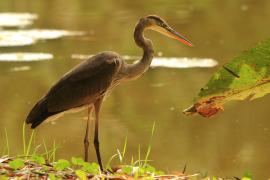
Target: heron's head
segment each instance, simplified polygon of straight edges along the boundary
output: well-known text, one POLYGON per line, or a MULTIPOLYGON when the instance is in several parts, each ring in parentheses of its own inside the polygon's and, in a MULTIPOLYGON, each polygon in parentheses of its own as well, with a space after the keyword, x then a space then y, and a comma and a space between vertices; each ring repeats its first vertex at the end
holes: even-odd
POLYGON ((177 40, 184 44, 192 47, 193 45, 188 39, 171 28, 164 20, 159 17, 155 15, 150 15, 143 18, 146 20, 147 24, 147 28, 158 32, 166 36, 177 40))

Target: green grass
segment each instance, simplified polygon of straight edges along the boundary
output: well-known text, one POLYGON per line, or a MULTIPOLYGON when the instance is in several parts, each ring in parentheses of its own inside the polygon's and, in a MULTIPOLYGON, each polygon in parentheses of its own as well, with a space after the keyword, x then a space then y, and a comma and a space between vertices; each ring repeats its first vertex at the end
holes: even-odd
MULTIPOLYGON (((35 145, 35 132, 33 129, 31 132, 30 137, 27 137, 26 132, 26 127, 25 123, 23 123, 22 128, 22 146, 23 152, 15 156, 22 157, 26 158, 36 155, 44 156, 48 162, 52 162, 55 161, 56 151, 59 148, 55 146, 57 145, 56 144, 54 140, 53 147, 50 149, 49 150, 43 138, 43 144, 41 144, 35 145), (44 152, 40 151, 42 152, 38 153, 39 148, 40 149, 43 148, 44 150, 44 152)), ((2 152, 2 156, 8 155, 6 156, 11 156, 10 151, 10 144, 8 136, 8 132, 7 131, 4 127, 6 146, 2 152)))
POLYGON ((125 137, 124 144, 122 150, 119 150, 119 148, 117 148, 117 153, 111 156, 105 167, 110 170, 111 162, 114 160, 118 158, 118 163, 124 165, 137 166, 141 168, 146 168, 144 167, 149 166, 149 162, 150 162, 149 158, 151 151, 152 147, 151 145, 155 129, 155 122, 152 127, 151 134, 149 141, 149 143, 145 155, 144 159, 142 159, 142 155, 140 143, 138 146, 138 150, 137 155, 138 159, 136 160, 134 160, 134 156, 132 155, 130 160, 129 162, 131 163, 126 163, 128 162, 128 158, 124 155, 126 155, 128 140, 127 136, 126 139, 125 137))
MULTIPOLYGON (((54 140, 52 147, 48 147, 44 139, 42 140, 42 144, 36 144, 34 131, 32 131, 29 137, 26 134, 26 127, 23 123, 22 130, 22 147, 23 151, 22 154, 12 156, 10 153, 10 143, 8 137, 8 130, 4 131, 6 140, 5 145, 6 146, 2 157, 0 157, 0 180, 12 177, 17 177, 21 179, 33 178, 37 179, 42 178, 58 179, 69 178, 77 178, 85 180, 90 178, 105 179, 115 178, 130 179, 128 178, 149 180, 162 178, 171 179, 184 179, 195 180, 199 179, 206 180, 210 180, 221 179, 214 177, 209 178, 208 176, 199 173, 190 175, 186 175, 182 173, 172 174, 166 174, 162 171, 158 170, 150 164, 151 160, 149 159, 151 154, 152 146, 152 141, 155 129, 155 123, 153 124, 148 146, 146 152, 142 152, 140 144, 138 146, 138 150, 137 154, 138 160, 134 159, 135 156, 127 157, 128 137, 125 138, 122 149, 117 148, 116 153, 110 157, 105 167, 109 173, 101 172, 98 164, 86 162, 80 157, 73 157, 69 160, 65 159, 60 159, 56 160, 56 152, 58 148, 54 140), (115 163, 121 165, 114 167, 111 166, 112 161, 116 161, 115 163), (43 152, 39 150, 43 148, 43 152)), ((240 180, 252 180, 250 173, 248 173, 240 180)))

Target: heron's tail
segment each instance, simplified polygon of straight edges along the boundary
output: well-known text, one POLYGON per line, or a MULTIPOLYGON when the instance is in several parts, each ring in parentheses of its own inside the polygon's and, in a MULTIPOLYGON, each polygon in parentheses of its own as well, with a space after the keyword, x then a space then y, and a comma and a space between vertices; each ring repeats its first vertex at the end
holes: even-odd
POLYGON ((44 121, 50 116, 54 114, 49 112, 48 113, 47 104, 47 103, 45 99, 43 97, 32 109, 28 115, 26 119, 26 123, 29 124, 31 124, 31 128, 35 128, 44 121))

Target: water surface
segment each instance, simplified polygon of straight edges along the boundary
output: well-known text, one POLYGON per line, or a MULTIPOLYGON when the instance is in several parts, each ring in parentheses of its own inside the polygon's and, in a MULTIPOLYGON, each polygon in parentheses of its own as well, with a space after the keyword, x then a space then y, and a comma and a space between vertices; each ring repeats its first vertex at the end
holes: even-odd
MULTIPOLYGON (((150 14, 157 14, 165 19, 172 27, 188 37, 196 45, 192 49, 153 32, 147 32, 146 35, 153 40, 156 53, 161 53, 166 57, 212 58, 218 60, 220 66, 241 51, 264 39, 269 37, 270 1, 243 0, 231 1, 208 0, 200 1, 193 0, 149 1, 138 0, 134 1, 93 1, 73 0, 69 1, 59 0, 50 1, 42 0, 37 1, 33 0, 1 0, 0 5, 0 12, 22 12, 38 14, 38 17, 30 27, 19 27, 25 29, 60 29, 72 31, 82 31, 88 33, 83 36, 66 37, 52 40, 37 41, 31 45, 19 47, 4 47, 0 48, 1 53, 22 52, 50 53, 55 57, 51 61, 29 62, 2 62, 0 66, 0 127, 2 127, 0 138, 1 148, 5 141, 3 130, 5 126, 8 131, 13 153, 21 152, 21 126, 28 112, 38 99, 67 71, 82 60, 71 59, 71 54, 93 54, 105 50, 117 51, 118 53, 133 56, 141 56, 141 50, 137 48, 133 40, 133 28, 140 17, 150 14), (23 70, 10 70, 21 66, 23 70)), ((182 110, 190 105, 197 92, 207 81, 217 68, 197 68, 183 69, 155 68, 149 70, 145 75, 136 81, 123 84, 116 88, 104 104, 102 109, 100 129, 101 152, 105 163, 123 144, 125 137, 128 136, 127 157, 136 156, 139 143, 143 152, 146 152, 153 123, 157 123, 152 143, 152 150, 150 158, 155 166, 166 171, 180 171, 186 163, 188 173, 199 172, 207 172, 211 175, 230 176, 240 176, 246 172, 250 172, 258 179, 265 179, 269 177, 270 124, 268 110, 270 106, 270 100, 269 96, 250 102, 236 102, 227 104, 225 111, 210 119, 206 119, 198 116, 187 117, 182 114, 182 110)), ((83 155, 82 144, 86 121, 87 112, 82 112, 75 114, 67 114, 54 123, 45 123, 36 129, 36 143, 41 142, 43 137, 49 146, 55 140, 60 147, 57 153, 58 158, 66 158, 83 155)), ((91 161, 95 161, 94 147, 90 148, 91 161)))

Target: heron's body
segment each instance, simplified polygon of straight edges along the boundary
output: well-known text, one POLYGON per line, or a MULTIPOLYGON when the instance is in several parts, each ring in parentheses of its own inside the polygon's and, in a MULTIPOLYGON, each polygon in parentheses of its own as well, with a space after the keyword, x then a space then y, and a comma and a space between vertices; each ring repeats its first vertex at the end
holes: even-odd
MULTIPOLYGON (((45 120, 50 117, 73 109, 84 108, 89 108, 89 115, 92 109, 94 109, 96 114, 95 133, 95 146, 99 163, 102 169, 101 159, 99 154, 98 127, 99 111, 104 97, 109 91, 123 81, 133 80, 141 76, 149 67, 153 58, 154 51, 151 41, 143 36, 143 31, 146 29, 153 29, 172 38, 176 39, 190 46, 192 45, 189 41, 169 27, 163 20, 156 16, 148 16, 144 18, 141 18, 134 31, 134 38, 137 45, 143 49, 143 56, 141 60, 134 64, 128 64, 116 53, 107 51, 98 54, 79 64, 68 72, 53 86, 45 96, 40 99, 27 116, 26 122, 32 124, 31 127, 34 128, 36 127, 45 120)), ((85 149, 88 149, 88 135, 89 119, 88 117, 85 140, 85 149)), ((89 154, 85 151, 86 161, 89 154)))
POLYGON ((42 122, 49 117, 53 115, 74 109, 82 108, 86 108, 92 104, 98 99, 103 97, 110 89, 118 84, 121 78, 120 72, 121 68, 124 64, 124 62, 118 54, 111 52, 103 52, 99 54, 88 59, 81 63, 77 66, 64 75, 50 90, 36 105, 32 110, 28 116, 27 121, 28 123, 32 123, 32 128, 34 128, 42 122))

